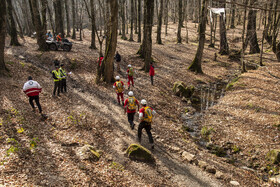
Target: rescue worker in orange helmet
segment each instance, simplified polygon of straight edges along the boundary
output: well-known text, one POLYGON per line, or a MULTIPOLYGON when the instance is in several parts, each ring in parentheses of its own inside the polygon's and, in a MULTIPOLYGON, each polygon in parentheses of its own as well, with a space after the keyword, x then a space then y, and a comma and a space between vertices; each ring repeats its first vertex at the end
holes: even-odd
POLYGON ((138 107, 138 112, 139 110, 139 103, 137 99, 133 96, 133 92, 131 91, 129 91, 128 94, 129 97, 125 100, 124 107, 124 112, 127 113, 128 121, 130 124, 131 129, 133 130, 135 125, 133 121, 134 121, 134 116, 136 112, 136 104, 138 107))
POLYGON ((56 38, 57 40, 57 42, 61 42, 62 40, 61 33, 59 33, 56 38))

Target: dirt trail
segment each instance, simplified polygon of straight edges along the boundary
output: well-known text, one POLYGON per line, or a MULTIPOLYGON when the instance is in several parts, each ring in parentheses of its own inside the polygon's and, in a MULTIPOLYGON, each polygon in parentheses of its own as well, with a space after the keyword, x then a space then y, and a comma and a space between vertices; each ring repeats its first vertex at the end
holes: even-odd
MULTIPOLYGON (((212 175, 207 173, 201 169, 183 161, 181 155, 182 151, 188 151, 203 159, 224 169, 225 173, 232 175, 233 167, 223 162, 216 161, 215 157, 199 147, 183 134, 179 132, 182 124, 181 115, 189 105, 174 95, 171 90, 175 81, 183 81, 190 85, 198 81, 210 82, 225 77, 231 71, 238 69, 239 65, 221 57, 219 62, 211 62, 216 49, 206 48, 203 64, 205 75, 195 75, 187 70, 188 64, 190 64, 197 46, 195 43, 187 44, 174 44, 173 40, 174 34, 163 40, 165 45, 153 45, 153 56, 156 62, 155 67, 156 72, 155 81, 155 86, 150 86, 150 79, 147 73, 140 71, 143 64, 142 60, 135 55, 140 43, 118 40, 118 49, 123 59, 121 66, 121 78, 125 82, 126 77, 125 72, 127 65, 131 64, 136 69, 134 93, 137 100, 147 99, 149 105, 157 111, 152 132, 155 139, 155 149, 153 153, 156 159, 156 165, 132 161, 125 156, 125 151, 129 144, 136 142, 137 130, 131 131, 122 107, 117 104, 115 95, 112 85, 95 85, 96 60, 98 56, 98 51, 89 50, 90 38, 88 31, 83 42, 75 41, 73 51, 66 53, 61 51, 43 53, 36 51, 36 40, 27 38, 23 47, 6 47, 8 66, 11 70, 11 78, 1 78, 1 113, 6 124, 1 130, 0 141, 2 145, 0 151, 1 159, 3 159, 10 144, 6 142, 6 138, 14 138, 21 143, 22 152, 9 157, 4 165, 0 166, 1 173, 0 184, 20 185, 67 186, 72 185, 87 186, 141 186, 145 185, 160 186, 227 186, 224 182, 218 180, 212 175), (30 108, 27 99, 21 91, 23 84, 29 74, 43 86, 43 92, 40 97, 43 110, 50 118, 46 121, 41 121, 38 114, 30 113, 30 108), (66 70, 74 72, 68 78, 68 93, 56 98, 51 97, 53 85, 50 72, 53 67, 52 60, 58 58, 65 63, 66 70), (75 154, 75 149, 86 144, 91 144, 103 152, 101 159, 97 162, 80 161, 75 154), (40 140, 35 151, 29 149, 29 141, 35 137, 40 140), (16 133, 20 127, 26 130, 22 133, 16 133), (11 108, 15 108, 19 114, 12 113, 11 108), (24 60, 20 60, 19 55, 24 56, 24 60), (76 67, 70 70, 75 61, 76 67), (227 65, 222 67, 220 62, 227 65)), ((143 130, 143 145, 149 147, 148 138, 143 130)), ((177 26, 173 25, 173 29, 177 26)))

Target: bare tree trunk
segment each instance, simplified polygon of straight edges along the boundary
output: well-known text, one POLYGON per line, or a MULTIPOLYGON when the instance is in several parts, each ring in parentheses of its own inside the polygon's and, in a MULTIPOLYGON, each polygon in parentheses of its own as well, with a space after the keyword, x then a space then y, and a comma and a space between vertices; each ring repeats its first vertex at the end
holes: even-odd
POLYGON ((225 15, 222 13, 220 16, 220 49, 219 53, 222 55, 228 55, 229 53, 229 48, 227 40, 226 31, 226 27, 224 19, 225 15))
POLYGON ((112 1, 108 0, 106 1, 110 1, 111 16, 110 21, 111 25, 110 26, 110 34, 107 47, 106 50, 106 52, 104 60, 105 64, 104 75, 104 80, 106 83, 110 83, 114 81, 113 64, 117 43, 117 37, 118 19, 118 1, 112 1))
MULTIPOLYGON (((257 37, 256 28, 256 17, 257 11, 255 10, 250 9, 249 12, 248 16, 247 31, 245 45, 245 50, 246 50, 248 43, 250 46, 250 54, 260 53, 260 50, 257 37)), ((251 5, 253 5, 255 0, 251 0, 250 6, 251 5)))
POLYGON ((8 69, 7 68, 5 64, 4 57, 5 37, 6 39, 6 1, 4 1, 0 3, 0 75, 4 75, 8 69))
POLYGON ((140 44, 141 40, 141 0, 138 0, 138 41, 140 44))
POLYGON ((95 13, 94 0, 90 0, 91 12, 91 23, 92 29, 91 40, 91 44, 90 48, 93 49, 97 49, 95 40, 96 38, 95 34, 96 30, 95 32, 96 28, 95 17, 95 13))
POLYGON ((75 6, 75 0, 72 0, 72 26, 73 28, 72 39, 76 39, 76 30, 75 29, 76 21, 75 6))
POLYGON ((70 24, 70 20, 69 15, 70 13, 69 8, 69 4, 68 0, 63 0, 65 1, 65 5, 66 17, 67 28, 67 32, 66 37, 70 37, 70 31, 71 33, 70 24))
POLYGON ((182 0, 179 0, 179 4, 178 9, 179 9, 178 14, 179 19, 178 24, 177 39, 177 43, 182 43, 181 33, 181 29, 183 24, 182 22, 183 20, 182 5, 183 7, 182 2, 182 0))
POLYGON ((131 0, 130 3, 131 7, 130 5, 131 10, 130 21, 130 37, 129 41, 133 41, 133 23, 134 15, 133 17, 134 13, 134 8, 133 4, 134 6, 133 0, 131 0))
POLYGON ((164 15, 165 19, 164 17, 165 31, 165 36, 167 36, 168 32, 168 6, 169 0, 165 0, 165 17, 164 15))
POLYGON ((55 14, 55 18, 56 32, 57 34, 61 33, 63 38, 64 36, 64 31, 63 20, 62 9, 62 5, 60 0, 54 0, 53 4, 54 3, 55 14))
POLYGON ((41 8, 42 22, 44 30, 47 30, 47 20, 46 16, 47 10, 47 2, 48 4, 47 0, 41 0, 41 8))
POLYGON ((17 24, 19 28, 19 34, 22 39, 24 39, 24 35, 23 37, 24 33, 23 35, 23 30, 20 22, 17 14, 13 6, 13 16, 15 17, 17 24))
POLYGON ((8 11, 8 15, 10 23, 11 30, 10 34, 11 38, 10 45, 15 46, 20 46, 20 43, 18 41, 17 34, 16 25, 14 19, 12 10, 13 10, 12 4, 11 0, 5 0, 7 1, 8 11))
POLYGON ((133 14, 135 22, 134 25, 134 30, 135 34, 138 34, 137 26, 138 26, 137 11, 137 0, 134 0, 134 13, 133 14))
POLYGON ((191 65, 190 65, 188 69, 197 73, 203 73, 201 65, 202 58, 203 54, 205 39, 206 24, 207 20, 207 8, 208 0, 203 0, 200 23, 199 26, 199 43, 197 51, 194 59, 191 65))
POLYGON ((163 10, 163 0, 160 0, 160 8, 158 18, 157 34, 157 39, 156 43, 158 44, 162 44, 161 35, 162 20, 163 10))
MULTIPOLYGON (((261 46, 260 57, 260 66, 263 66, 263 48, 265 35, 266 31, 264 29, 262 36, 261 46)), ((264 26, 265 24, 265 29, 268 29, 266 28, 266 24, 267 18, 266 20, 267 11, 265 10, 264 12, 265 16, 265 21, 264 26)), ((267 3, 265 8, 266 9, 267 9, 267 3)))
POLYGON ((231 24, 230 28, 233 29, 235 28, 235 14, 236 4, 235 6, 236 0, 233 0, 232 3, 233 3, 232 6, 232 11, 231 20, 231 24))
POLYGON ((55 25, 53 20, 52 13, 48 4, 47 3, 47 8, 48 12, 51 25, 53 32, 54 34, 55 32, 55 25))
POLYGON ((245 1, 245 5, 244 20, 243 24, 242 37, 242 43, 241 58, 241 67, 242 65, 241 70, 242 72, 246 72, 246 67, 244 58, 245 54, 244 56, 245 50, 245 30, 246 24, 247 14, 247 10, 248 0, 245 1))
POLYGON ((143 68, 147 73, 149 70, 149 66, 152 61, 152 56, 151 58, 152 52, 152 27, 153 23, 154 7, 154 0, 144 0, 144 36, 143 41, 138 52, 139 55, 144 58, 145 63, 143 68))
POLYGON ((38 8, 37 0, 31 0, 33 13, 34 17, 34 22, 36 31, 37 43, 39 46, 39 50, 42 51, 47 51, 48 49, 48 47, 46 43, 45 36, 46 30, 45 32, 43 25, 45 24, 42 24, 39 11, 38 8))
POLYGON ((121 4, 121 11, 122 25, 122 39, 127 40, 125 29, 125 24, 126 26, 125 22, 126 24, 125 15, 125 0, 120 0, 122 1, 121 4))

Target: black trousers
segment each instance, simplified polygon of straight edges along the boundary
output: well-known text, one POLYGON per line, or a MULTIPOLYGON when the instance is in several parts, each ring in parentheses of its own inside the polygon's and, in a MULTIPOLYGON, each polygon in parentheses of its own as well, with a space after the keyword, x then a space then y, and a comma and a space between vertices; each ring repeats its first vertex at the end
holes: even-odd
POLYGON ((54 88, 53 95, 55 95, 57 89, 57 95, 61 94, 60 93, 61 87, 61 81, 55 81, 54 84, 54 88))
POLYGON ((66 87, 66 79, 62 79, 61 82, 61 93, 66 92, 67 92, 66 87))
POLYGON ((33 100, 35 100, 35 101, 40 113, 42 112, 41 106, 39 102, 39 95, 35 96, 29 96, 29 102, 33 109, 35 108, 34 105, 33 100))
POLYGON ((151 144, 154 143, 153 138, 151 132, 151 123, 150 123, 143 121, 139 124, 138 131, 138 138, 141 143, 142 129, 144 128, 146 131, 149 138, 149 141, 151 144))
POLYGON ((150 76, 151 78, 151 83, 153 86, 153 77, 155 76, 150 76))
POLYGON ((134 117, 135 113, 127 113, 128 121, 132 127, 134 123, 133 120, 134 122, 134 117))

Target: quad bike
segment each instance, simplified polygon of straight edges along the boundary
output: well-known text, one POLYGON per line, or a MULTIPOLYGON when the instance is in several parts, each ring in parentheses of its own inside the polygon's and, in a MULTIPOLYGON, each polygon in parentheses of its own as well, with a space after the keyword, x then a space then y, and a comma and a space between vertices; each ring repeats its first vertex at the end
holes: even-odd
POLYGON ((63 49, 63 50, 68 52, 71 51, 72 47, 72 43, 67 39, 63 38, 61 42, 57 42, 56 40, 51 39, 47 39, 46 42, 48 46, 49 49, 53 51, 55 51, 59 49, 63 49))

